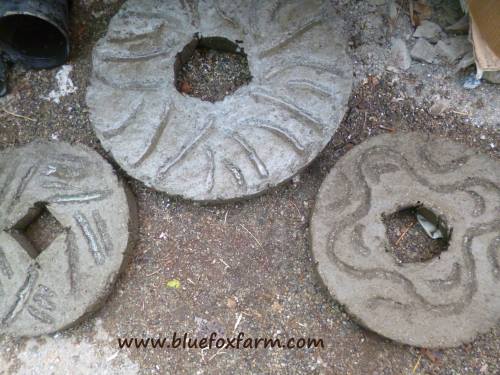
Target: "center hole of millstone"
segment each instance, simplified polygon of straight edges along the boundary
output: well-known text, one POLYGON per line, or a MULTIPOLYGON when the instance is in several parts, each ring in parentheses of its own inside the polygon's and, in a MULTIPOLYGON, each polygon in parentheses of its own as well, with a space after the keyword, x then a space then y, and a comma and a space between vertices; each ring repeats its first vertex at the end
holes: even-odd
POLYGON ((33 259, 36 259, 42 252, 48 248, 58 235, 64 232, 64 229, 57 219, 52 215, 43 202, 39 202, 29 209, 27 214, 19 221, 14 225, 10 231, 12 235, 33 259))
POLYGON ((425 262, 439 256, 442 252, 447 250, 451 234, 451 230, 441 216, 428 209, 421 205, 417 205, 410 207, 404 208, 388 215, 382 215, 382 219, 386 229, 387 237, 389 240, 389 248, 385 250, 390 253, 395 258, 398 263, 408 263, 425 262))
POLYGON ((185 46, 181 52, 177 54, 174 68, 175 76, 175 84, 178 91, 205 101, 215 102, 223 100, 227 96, 233 94, 238 88, 249 83, 252 78, 249 67, 247 56, 238 44, 223 37, 196 37, 185 46))

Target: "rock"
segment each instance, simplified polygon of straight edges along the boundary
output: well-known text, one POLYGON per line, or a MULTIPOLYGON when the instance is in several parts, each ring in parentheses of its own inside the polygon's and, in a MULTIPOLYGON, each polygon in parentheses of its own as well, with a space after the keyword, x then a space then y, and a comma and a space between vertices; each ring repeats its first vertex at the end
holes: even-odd
POLYGON ((462 18, 453 24, 447 27, 446 26, 446 31, 459 34, 465 34, 469 32, 469 15, 464 15, 462 18))
POLYGON ((467 36, 457 36, 459 37, 454 37, 444 40, 440 40, 436 45, 436 50, 438 54, 445 59, 448 63, 452 64, 454 63, 468 52, 472 51, 472 46, 468 40, 467 36))
POLYGON ((440 26, 430 21, 425 20, 421 22, 421 23, 414 32, 413 36, 419 38, 424 38, 430 42, 434 43, 437 42, 442 32, 442 30, 440 26))
POLYGON ((388 18, 390 21, 392 25, 394 25, 397 19, 398 15, 398 6, 395 1, 396 0, 388 0, 387 6, 388 18))
POLYGON ((142 181, 149 187, 191 200, 216 202, 253 196, 290 179, 310 163, 329 142, 344 116, 352 86, 352 64, 345 50, 345 36, 337 32, 343 23, 329 2, 322 6, 307 0, 294 1, 290 6, 277 7, 274 13, 260 12, 261 2, 222 0, 199 1, 188 13, 179 1, 129 0, 114 17, 107 33, 95 46, 93 64, 94 73, 91 78, 86 97, 93 126, 103 146, 129 175, 142 181), (175 88, 177 56, 182 50, 182 60, 188 60, 195 47, 203 42, 215 48, 237 51, 244 47, 253 80, 223 100, 213 103, 184 95, 175 88), (203 36, 227 36, 233 40, 193 37, 201 29, 203 36), (139 37, 141 42, 137 50, 129 44, 139 37), (237 46, 234 39, 244 35, 244 43, 237 46), (248 14, 257 14, 268 19, 254 19, 248 14))
POLYGON ((500 84, 500 71, 488 71, 483 73, 483 79, 491 83, 500 84))
POLYGON ((421 37, 416 43, 412 49, 410 54, 412 58, 418 61, 429 63, 435 63, 437 59, 437 53, 434 46, 421 37))
POLYGON ((399 38, 394 38, 392 41, 391 51, 391 55, 388 68, 390 70, 400 70, 404 71, 410 68, 412 60, 408 49, 405 42, 399 38))
POLYGON ((405 344, 428 348, 454 347, 473 340, 477 335, 487 332, 497 325, 500 314, 500 294, 497 289, 500 282, 500 219, 498 215, 500 176, 500 162, 465 146, 440 137, 415 133, 402 133, 373 137, 352 149, 338 161, 323 182, 315 203, 311 221, 311 247, 319 275, 332 296, 362 325, 384 336, 405 344), (422 262, 399 264, 394 256, 386 251, 389 241, 383 217, 397 212, 401 207, 423 206, 444 220, 443 227, 453 228, 453 234, 449 240, 447 250, 438 257, 422 262))
POLYGON ((446 112, 450 107, 450 102, 447 100, 443 99, 439 99, 434 102, 434 103, 429 109, 429 113, 434 116, 439 116, 446 112))
POLYGON ((473 56, 473 51, 470 51, 466 53, 459 62, 456 67, 456 70, 457 72, 463 70, 467 68, 475 63, 474 54, 473 56))
POLYGON ((130 196, 116 176, 111 166, 98 154, 87 147, 62 143, 36 142, 23 147, 0 152, 0 176, 2 196, 0 215, 0 290, 2 294, 0 306, 0 335, 33 336, 52 333, 77 323, 100 306, 109 294, 131 248, 134 230, 134 210, 130 196), (44 230, 34 239, 29 237, 28 229, 38 227, 44 230), (49 239, 44 245, 38 242, 41 235, 49 239), (41 217, 51 218, 43 221, 41 217))

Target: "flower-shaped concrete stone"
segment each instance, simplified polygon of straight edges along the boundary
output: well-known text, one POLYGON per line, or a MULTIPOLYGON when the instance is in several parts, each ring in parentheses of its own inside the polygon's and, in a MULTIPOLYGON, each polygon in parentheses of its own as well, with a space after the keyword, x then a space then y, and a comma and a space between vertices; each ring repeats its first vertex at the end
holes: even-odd
POLYGON ((320 275, 331 293, 360 323, 382 335, 407 344, 428 347, 441 347, 454 346, 470 340, 497 324, 500 314, 500 163, 451 141, 411 134, 377 136, 356 147, 338 162, 324 181, 317 199, 311 223, 312 249, 320 275), (390 246, 382 218, 404 208, 422 206, 437 217, 448 237, 448 249, 439 256, 425 262, 399 263, 387 250, 390 246))

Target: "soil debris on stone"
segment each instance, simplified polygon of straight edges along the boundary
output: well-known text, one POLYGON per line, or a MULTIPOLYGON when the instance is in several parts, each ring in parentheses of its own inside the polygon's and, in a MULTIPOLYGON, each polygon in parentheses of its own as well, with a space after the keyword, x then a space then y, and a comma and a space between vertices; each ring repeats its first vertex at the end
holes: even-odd
POLYGON ((383 221, 386 227, 387 236, 389 240, 390 247, 386 250, 395 257, 398 263, 406 263, 425 262, 441 254, 441 252, 446 251, 448 246, 446 240, 442 238, 438 239, 433 239, 428 236, 423 228, 418 222, 416 216, 416 208, 408 208, 383 217, 383 221))
POLYGON ((247 57, 243 54, 232 52, 228 52, 205 48, 196 48, 190 59, 181 69, 176 82, 177 88, 180 92, 200 99, 206 101, 215 102, 223 100, 227 96, 233 94, 238 88, 249 83, 252 78, 249 67, 247 57))
POLYGON ((38 252, 40 252, 47 248, 55 239, 60 234, 64 232, 64 229, 54 216, 52 216, 45 206, 41 206, 39 216, 21 232, 31 243, 38 252))

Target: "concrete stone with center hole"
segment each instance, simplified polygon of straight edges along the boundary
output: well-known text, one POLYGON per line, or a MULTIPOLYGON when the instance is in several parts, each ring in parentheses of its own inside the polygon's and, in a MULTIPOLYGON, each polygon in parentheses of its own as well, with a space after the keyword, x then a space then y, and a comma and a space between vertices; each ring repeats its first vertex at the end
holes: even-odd
POLYGON ((317 198, 311 222, 312 250, 321 278, 332 295, 358 322, 381 335, 406 344, 425 347, 449 347, 473 340, 478 334, 486 332, 498 323, 500 310, 500 162, 479 154, 475 151, 445 139, 412 133, 406 134, 376 136, 357 146, 337 163, 323 182, 317 198), (433 259, 423 262, 401 264, 388 252, 389 244, 382 216, 395 213, 404 207, 424 206, 440 218, 450 232, 448 249, 433 259))
POLYGON ((125 257, 131 245, 134 212, 133 203, 107 162, 95 152, 85 146, 71 146, 65 143, 34 143, 27 146, 0 152, 0 333, 18 336, 32 336, 54 332, 72 325, 97 308, 107 296, 124 262, 125 257), (43 205, 64 230, 44 249, 36 249, 23 233, 36 219, 43 205))
POLYGON ((112 20, 107 33, 98 43, 93 53, 93 74, 87 96, 93 126, 103 145, 127 173, 157 190, 199 201, 217 201, 243 198, 257 194, 290 178, 311 162, 330 140, 344 115, 352 81, 352 67, 345 51, 341 24, 328 0, 312 0, 260 2, 217 0, 198 2, 175 1, 129 0, 112 20), (190 56, 197 45, 247 54, 252 81, 221 101, 213 103, 182 94, 176 89, 175 73, 190 56))

